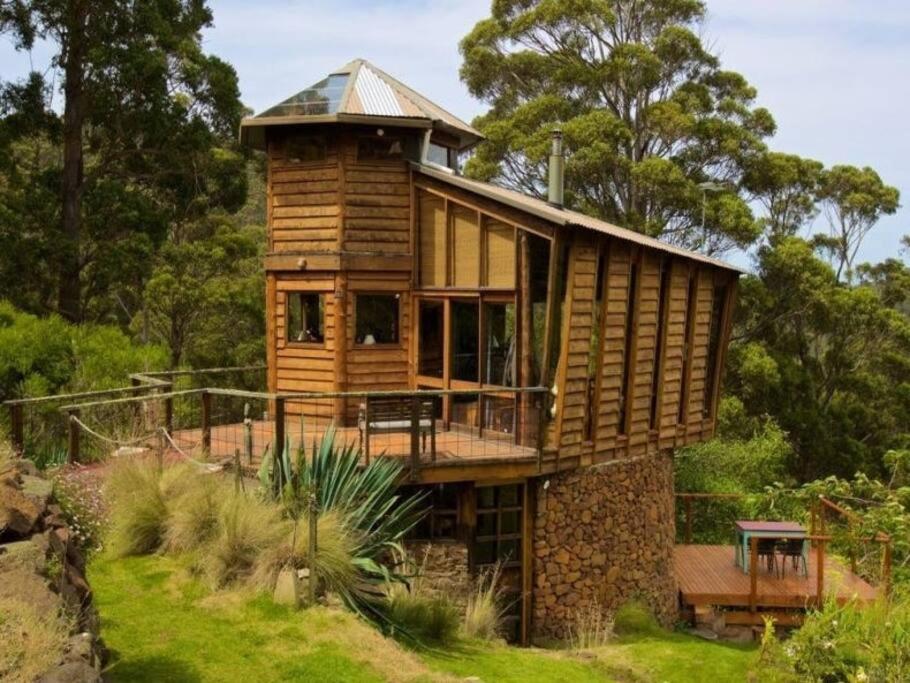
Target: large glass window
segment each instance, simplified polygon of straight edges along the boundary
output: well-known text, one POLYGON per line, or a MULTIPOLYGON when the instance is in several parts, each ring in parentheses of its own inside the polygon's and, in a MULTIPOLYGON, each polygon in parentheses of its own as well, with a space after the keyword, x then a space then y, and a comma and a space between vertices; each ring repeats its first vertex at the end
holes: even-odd
POLYGON ((292 292, 287 294, 287 310, 286 323, 287 341, 294 343, 315 343, 320 344, 324 342, 324 294, 305 292, 292 292))
POLYGON ((403 145, 401 139, 382 136, 359 137, 357 156, 358 161, 380 161, 399 160, 403 158, 403 145))
POLYGON ((454 204, 451 211, 453 235, 452 240, 452 284, 457 287, 464 287, 475 288, 480 286, 480 233, 479 214, 474 210, 454 204))
POLYGON ((287 162, 298 163, 322 161, 326 159, 326 142, 323 136, 305 135, 296 135, 288 138, 285 143, 284 150, 284 157, 287 162))
POLYGON ((405 496, 421 493, 426 493, 427 513, 408 535, 411 540, 423 540, 430 541, 453 540, 457 537, 458 505, 458 489, 456 484, 437 484, 428 488, 414 487, 401 487, 401 493, 405 496))
POLYGON ((400 294, 357 294, 355 298, 355 343, 364 345, 385 344, 399 344, 399 310, 400 294))
POLYGON ((442 378, 444 374, 444 305, 442 301, 428 300, 420 300, 419 305, 419 337, 418 374, 429 377, 442 378))
POLYGON ((424 192, 419 193, 419 282, 422 287, 445 287, 447 283, 447 231, 445 207, 443 198, 424 192))
POLYGON ((452 301, 451 306, 451 332, 452 368, 451 377, 456 380, 479 382, 479 307, 477 301, 452 301))
POLYGON ((336 113, 350 75, 346 74, 333 74, 282 102, 262 112, 257 117, 271 117, 332 114, 336 113))
POLYGON ((484 348, 486 363, 483 381, 487 384, 492 384, 502 386, 516 386, 515 307, 514 303, 485 303, 484 308, 484 348))

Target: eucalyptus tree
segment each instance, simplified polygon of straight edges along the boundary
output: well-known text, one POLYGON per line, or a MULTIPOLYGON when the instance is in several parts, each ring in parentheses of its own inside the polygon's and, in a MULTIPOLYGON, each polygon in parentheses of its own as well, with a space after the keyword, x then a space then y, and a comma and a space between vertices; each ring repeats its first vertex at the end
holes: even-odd
POLYGON ((707 9, 700 0, 494 0, 490 16, 478 22, 460 44, 464 60, 460 74, 472 94, 490 105, 489 111, 474 122, 488 138, 465 167, 468 174, 544 196, 549 130, 561 126, 567 143, 566 194, 569 204, 599 217, 711 254, 754 242, 761 230, 740 187, 747 163, 765 150, 763 141, 776 127, 768 111, 755 105, 756 92, 742 75, 724 69, 699 35, 707 9), (711 182, 725 187, 725 191, 706 193, 699 186, 711 182))
MULTIPOLYGON (((151 254, 166 239, 213 206, 236 208, 243 204, 246 180, 242 156, 229 148, 242 112, 235 71, 228 63, 203 52, 201 31, 212 23, 212 15, 204 0, 11 0, 0 3, 0 30, 21 50, 29 50, 40 40, 50 45, 53 55, 47 73, 32 73, 26 81, 31 93, 44 93, 44 100, 7 98, 3 112, 7 134, 0 140, 19 162, 19 174, 29 146, 42 137, 59 152, 39 173, 50 176, 57 194, 44 229, 51 245, 57 300, 46 304, 72 320, 109 315, 113 301, 107 292, 138 291, 151 254), (56 107, 52 99, 59 87, 63 102, 56 107)), ((32 192, 26 181, 15 188, 22 195, 32 192)))

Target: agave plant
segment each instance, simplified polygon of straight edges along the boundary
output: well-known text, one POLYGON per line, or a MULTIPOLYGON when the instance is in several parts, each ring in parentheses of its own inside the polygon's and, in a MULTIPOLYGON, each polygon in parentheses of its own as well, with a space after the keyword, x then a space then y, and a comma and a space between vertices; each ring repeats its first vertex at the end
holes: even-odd
POLYGON ((272 450, 272 457, 264 460, 259 472, 260 483, 266 496, 282 504, 289 517, 297 519, 310 513, 309 500, 314 499, 317 515, 337 515, 349 535, 351 561, 356 570, 345 584, 331 586, 353 610, 374 621, 382 621, 382 603, 389 583, 406 582, 408 578, 402 571, 403 549, 401 543, 406 533, 416 525, 426 512, 424 495, 402 496, 396 485, 404 468, 393 459, 375 458, 366 466, 361 465, 360 451, 351 444, 337 446, 335 428, 329 427, 318 442, 314 440, 308 454, 306 445, 301 444, 292 458, 290 440, 272 450))

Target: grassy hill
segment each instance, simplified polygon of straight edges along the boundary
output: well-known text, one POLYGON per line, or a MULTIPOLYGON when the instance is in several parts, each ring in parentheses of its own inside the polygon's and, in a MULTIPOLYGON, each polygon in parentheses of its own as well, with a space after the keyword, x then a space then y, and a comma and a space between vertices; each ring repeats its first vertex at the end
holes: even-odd
POLYGON ((96 557, 90 568, 90 577, 102 619, 102 636, 113 654, 107 677, 111 681, 357 681, 451 681, 473 676, 485 681, 639 681, 744 680, 757 655, 753 647, 709 643, 683 634, 661 632, 647 625, 621 636, 606 646, 583 653, 507 647, 501 644, 467 643, 445 650, 415 651, 385 637, 347 612, 324 607, 295 611, 274 604, 269 598, 245 592, 212 592, 191 576, 182 563, 173 558, 154 556, 114 560, 96 557))

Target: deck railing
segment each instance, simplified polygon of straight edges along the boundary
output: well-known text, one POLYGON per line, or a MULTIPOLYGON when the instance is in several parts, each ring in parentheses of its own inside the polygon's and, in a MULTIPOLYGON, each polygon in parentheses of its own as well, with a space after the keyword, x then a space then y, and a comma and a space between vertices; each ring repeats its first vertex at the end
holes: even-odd
POLYGON ((547 392, 543 387, 516 388, 488 387, 471 390, 428 390, 373 392, 321 392, 275 393, 231 387, 197 386, 222 373, 260 368, 228 368, 211 371, 182 371, 132 375, 133 387, 6 402, 13 425, 11 436, 15 446, 29 455, 36 442, 36 433, 52 422, 58 446, 69 463, 97 459, 119 448, 155 449, 161 452, 177 452, 194 459, 231 460, 246 468, 254 468, 280 448, 310 450, 330 428, 335 431, 336 441, 360 449, 365 461, 380 456, 402 458, 414 476, 421 467, 469 461, 473 463, 505 458, 541 459, 542 419, 547 392), (33 414, 40 429, 27 428, 22 416, 27 406, 42 406, 42 415, 33 414))
MULTIPOLYGON (((859 517, 857 513, 840 506, 821 494, 807 508, 797 509, 798 501, 776 515, 769 515, 764 501, 768 497, 762 494, 726 493, 699 493, 685 492, 676 494, 677 504, 677 521, 682 520, 682 533, 677 533, 684 544, 691 544, 696 534, 693 528, 698 515, 696 506, 712 506, 712 529, 699 529, 709 542, 718 542, 718 528, 725 527, 720 533, 732 538, 734 518, 785 516, 795 512, 797 518, 802 521, 808 518, 809 529, 807 538, 812 544, 816 553, 816 597, 820 604, 824 591, 825 558, 829 546, 846 555, 852 573, 877 582, 885 595, 890 594, 892 565, 892 543, 890 535, 880 530, 865 534, 859 533, 859 517), (874 543, 880 547, 880 559, 874 563, 876 571, 869 571, 865 563, 860 562, 859 548, 869 548, 874 543), (832 515, 846 524, 846 533, 828 534, 832 515)), ((750 605, 754 605, 757 580, 756 567, 757 539, 753 536, 751 543, 750 579, 752 587, 750 605)))

